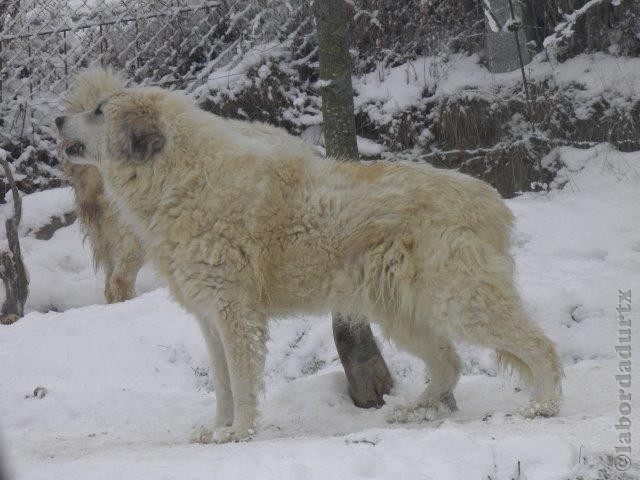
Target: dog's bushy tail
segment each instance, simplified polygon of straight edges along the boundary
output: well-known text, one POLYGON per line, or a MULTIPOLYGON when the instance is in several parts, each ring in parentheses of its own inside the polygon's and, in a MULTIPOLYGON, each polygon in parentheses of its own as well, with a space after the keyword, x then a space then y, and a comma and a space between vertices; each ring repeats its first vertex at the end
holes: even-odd
POLYGON ((531 370, 525 362, 515 355, 505 350, 498 350, 496 351, 498 366, 502 373, 510 377, 517 377, 523 381, 527 386, 531 386, 533 383, 533 375, 531 370))

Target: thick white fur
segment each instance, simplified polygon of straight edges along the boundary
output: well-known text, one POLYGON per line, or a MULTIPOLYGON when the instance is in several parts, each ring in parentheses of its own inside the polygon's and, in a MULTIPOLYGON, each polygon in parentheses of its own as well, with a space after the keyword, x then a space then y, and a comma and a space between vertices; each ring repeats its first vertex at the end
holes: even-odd
POLYGON ((366 166, 321 158, 286 133, 273 134, 259 125, 228 121, 200 110, 180 94, 152 88, 125 91, 110 98, 104 107, 104 119, 96 119, 89 113, 71 116, 61 133, 64 137, 85 142, 88 153, 85 159, 99 166, 107 193, 143 242, 149 257, 168 281, 175 299, 198 317, 211 354, 215 372, 218 407, 215 429, 201 440, 227 441, 248 438, 254 425, 268 333, 267 319, 299 313, 344 312, 352 317, 372 319, 400 347, 424 359, 431 374, 431 381, 413 407, 432 407, 454 390, 461 366, 451 340, 457 339, 492 348, 532 383, 533 401, 526 414, 555 415, 560 401, 561 365, 552 342, 527 318, 513 280, 513 264, 509 251, 512 216, 496 192, 483 182, 455 172, 415 165, 383 163, 366 166))
MULTIPOLYGON (((91 246, 95 268, 103 269, 105 276, 104 294, 109 304, 124 301, 135 297, 135 283, 137 275, 144 262, 144 250, 133 229, 119 219, 118 215, 105 193, 101 176, 96 166, 85 164, 75 164, 69 161, 62 150, 63 169, 70 179, 74 191, 76 211, 83 231, 91 246)), ((125 89, 125 79, 113 70, 98 68, 90 68, 79 74, 65 99, 66 113, 71 114, 83 112, 94 109, 98 104, 112 94, 125 89)), ((305 143, 288 135, 286 131, 266 124, 231 121, 239 129, 251 134, 257 130, 264 134, 289 136, 290 140, 298 141, 301 149, 309 148, 305 143)))

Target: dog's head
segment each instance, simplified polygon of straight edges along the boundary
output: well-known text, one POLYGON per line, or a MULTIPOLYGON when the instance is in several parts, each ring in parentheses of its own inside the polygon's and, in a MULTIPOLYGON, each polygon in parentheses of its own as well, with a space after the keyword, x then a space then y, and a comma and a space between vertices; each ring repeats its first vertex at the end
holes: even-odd
POLYGON ((125 162, 131 166, 145 164, 165 149, 166 139, 160 105, 168 93, 160 89, 142 89, 138 90, 120 90, 112 93, 88 110, 57 117, 55 122, 62 139, 62 149, 72 164, 91 164, 100 168, 108 162, 125 162))
POLYGON ((85 70, 78 74, 74 79, 72 87, 66 95, 64 99, 66 113, 79 113, 93 109, 98 103, 114 93, 126 89, 126 82, 123 76, 110 68, 93 67, 85 70))

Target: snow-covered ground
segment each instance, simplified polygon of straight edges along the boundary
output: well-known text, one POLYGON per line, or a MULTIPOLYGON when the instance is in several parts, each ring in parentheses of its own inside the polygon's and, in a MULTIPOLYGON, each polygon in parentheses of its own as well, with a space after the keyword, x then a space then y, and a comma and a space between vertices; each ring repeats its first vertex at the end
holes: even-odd
MULTIPOLYGON (((329 318, 299 318, 272 324, 261 418, 255 438, 251 442, 222 445, 189 444, 193 429, 213 420, 216 398, 212 390, 205 347, 194 319, 173 303, 152 270, 146 266, 138 280, 139 297, 126 303, 104 306, 102 276, 93 274, 88 246, 83 244, 77 225, 59 230, 49 242, 33 239, 24 229, 23 247, 31 278, 30 313, 13 326, 0 326, 0 437, 12 479, 165 479, 394 479, 529 480, 622 478, 611 465, 614 446, 620 446, 614 425, 619 418, 616 351, 618 290, 631 289, 634 300, 640 290, 640 153, 620 153, 604 144, 588 150, 562 149, 557 152, 567 166, 560 175, 567 183, 546 193, 528 194, 507 202, 518 218, 514 250, 520 287, 530 315, 558 345, 565 364, 565 400, 558 418, 528 420, 512 414, 527 400, 527 394, 497 374, 491 352, 460 345, 466 371, 456 392, 459 412, 435 420, 402 425, 385 423, 385 410, 363 410, 353 407, 333 343, 329 318), (42 399, 33 396, 35 387, 47 389, 42 399)), ((383 341, 383 352, 397 381, 390 402, 413 398, 424 387, 425 369, 420 362, 383 341)), ((68 188, 24 198, 25 219, 32 226, 67 207, 72 197, 68 188)), ((640 478, 638 380, 634 384, 632 466, 625 478, 640 478)))

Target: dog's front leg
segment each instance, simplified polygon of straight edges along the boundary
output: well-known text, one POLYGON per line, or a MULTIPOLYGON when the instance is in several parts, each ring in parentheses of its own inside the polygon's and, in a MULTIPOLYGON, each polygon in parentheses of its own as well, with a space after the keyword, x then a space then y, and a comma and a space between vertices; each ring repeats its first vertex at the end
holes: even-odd
POLYGON ((242 301, 226 301, 218 301, 221 307, 217 319, 217 327, 222 339, 229 372, 234 409, 233 422, 231 426, 220 426, 215 429, 212 436, 212 441, 219 443, 249 439, 252 434, 257 414, 257 397, 263 386, 262 377, 265 360, 267 335, 267 324, 265 315, 249 307, 242 301))
MULTIPOLYGON (((229 426, 233 425, 234 408, 229 374, 224 347, 213 313, 209 312, 208 314, 202 314, 198 315, 199 322, 209 353, 213 370, 213 379, 216 398, 216 419, 214 424, 214 428, 229 426)), ((208 429, 204 428, 196 434, 195 441, 200 442, 210 442, 212 438, 213 432, 208 429)))

